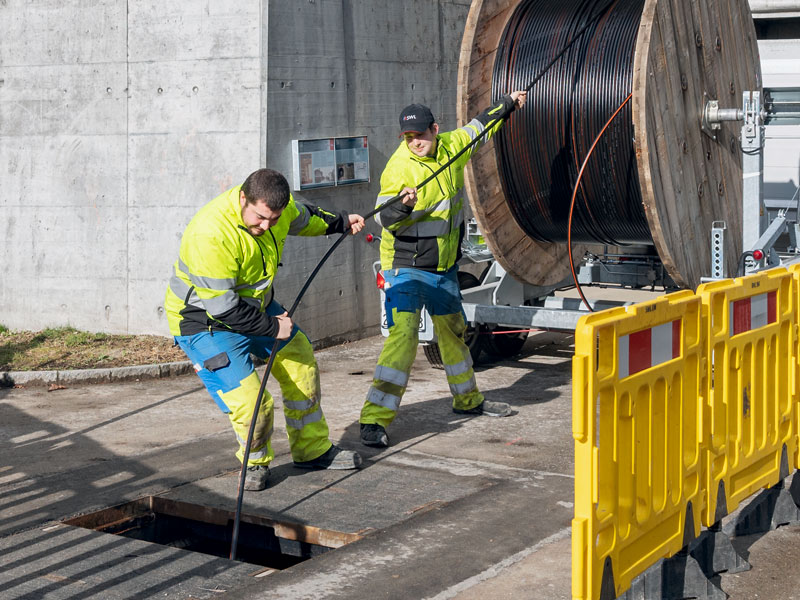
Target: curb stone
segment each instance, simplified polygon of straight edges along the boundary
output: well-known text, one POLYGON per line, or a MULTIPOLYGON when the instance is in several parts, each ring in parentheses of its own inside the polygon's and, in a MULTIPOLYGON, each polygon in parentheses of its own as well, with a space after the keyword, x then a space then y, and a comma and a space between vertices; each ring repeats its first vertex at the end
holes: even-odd
POLYGON ((190 361, 180 361, 168 363, 111 368, 67 370, 31 371, 14 371, 0 372, 0 387, 12 387, 16 385, 39 385, 62 384, 91 383, 105 383, 143 379, 153 379, 177 376, 195 372, 190 361))

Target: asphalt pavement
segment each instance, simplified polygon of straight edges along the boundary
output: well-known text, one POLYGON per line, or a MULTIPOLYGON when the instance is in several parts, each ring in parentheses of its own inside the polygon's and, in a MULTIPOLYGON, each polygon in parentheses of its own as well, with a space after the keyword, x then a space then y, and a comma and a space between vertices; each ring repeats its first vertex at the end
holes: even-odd
MULTIPOLYGON (((309 472, 292 466, 281 413, 276 415, 274 441, 276 456, 268 489, 244 494, 243 523, 257 528, 245 534, 247 543, 275 543, 285 561, 311 557, 292 566, 227 560, 225 539, 202 553, 174 532, 177 525, 161 526, 175 537, 169 546, 146 541, 159 530, 143 517, 131 520, 130 507, 97 516, 92 513, 138 500, 154 509, 157 523, 175 516, 214 527, 227 524, 235 505, 238 477, 234 438, 226 416, 220 413, 194 374, 93 384, 77 382, 52 387, 29 384, 0 392, 0 598, 127 598, 444 599, 477 600, 513 598, 567 599, 571 597, 570 524, 573 512, 573 446, 571 432, 571 334, 534 333, 518 357, 478 366, 477 382, 489 399, 510 402, 516 414, 503 420, 453 414, 444 372, 430 366, 420 351, 398 418, 388 429, 392 445, 386 449, 363 448, 358 439, 358 417, 382 342, 380 336, 319 351, 324 408, 334 442, 362 453, 366 462, 359 471, 309 472), (114 521, 124 535, 114 535, 94 529, 114 521)), ((721 586, 736 599, 797 597, 800 526, 788 526, 767 534, 735 540, 755 568, 748 572, 720 577, 721 586)), ((272 380, 269 385, 280 413, 280 395, 272 380)))

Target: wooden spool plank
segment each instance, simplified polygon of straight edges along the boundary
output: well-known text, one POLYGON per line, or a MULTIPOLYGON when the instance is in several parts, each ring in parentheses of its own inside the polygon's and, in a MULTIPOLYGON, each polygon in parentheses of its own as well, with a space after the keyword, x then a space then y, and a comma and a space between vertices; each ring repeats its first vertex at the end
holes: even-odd
MULTIPOLYGON (((725 173, 726 161, 733 160, 739 168, 741 164, 740 146, 738 140, 741 124, 736 123, 719 134, 717 142, 705 136, 707 145, 719 144, 720 150, 716 156, 717 160, 711 165, 716 176, 716 185, 710 185, 708 191, 712 214, 722 214, 726 207, 725 196, 741 189, 741 170, 737 181, 726 181, 725 173)), ((715 95, 723 107, 738 107, 742 101, 742 89, 737 87, 737 82, 747 81, 746 65, 751 63, 747 60, 738 60, 738 56, 734 53, 723 51, 722 45, 730 42, 715 30, 713 49, 707 52, 718 56, 718 71, 715 71, 716 79, 715 95), (716 39, 720 40, 720 50, 716 49, 716 39)), ((744 32, 743 23, 737 16, 741 14, 739 6, 730 3, 714 1, 709 8, 716 11, 720 22, 724 24, 727 30, 744 32)), ((728 272, 734 274, 737 261, 728 262, 728 272)), ((742 51, 747 53, 747 45, 742 45, 742 51)), ((741 253, 741 243, 736 250, 741 253)), ((739 204, 742 197, 739 192, 739 204)))
POLYGON ((714 221, 726 221, 725 254, 727 273, 734 273, 741 250, 741 157, 738 148, 739 123, 724 123, 714 140, 702 132, 701 121, 706 102, 710 99, 719 100, 722 108, 733 108, 741 105, 741 90, 758 89, 761 80, 754 26, 745 0, 646 0, 635 57, 633 118, 636 134, 636 150, 643 202, 656 249, 671 276, 680 285, 692 288, 711 272, 711 226, 714 221))
MULTIPOLYGON (((502 267, 521 281, 535 285, 553 285, 569 276, 569 261, 565 245, 541 243, 529 238, 514 220, 503 194, 493 140, 472 157, 465 171, 465 184, 472 211, 490 250, 502 267)), ((473 0, 462 41, 458 80, 458 119, 460 124, 466 123, 492 102, 491 84, 497 47, 509 19, 520 0, 473 0)), ((584 246, 575 246, 572 254, 577 260, 584 253, 584 246)))
MULTIPOLYGON (((702 74, 706 82, 704 101, 711 99, 718 99, 726 106, 735 106, 741 101, 729 96, 729 90, 734 84, 734 78, 730 77, 730 64, 737 59, 726 52, 721 52, 722 45, 718 51, 716 41, 722 39, 717 21, 725 23, 724 11, 730 3, 712 0, 691 6, 695 11, 700 8, 702 28, 702 53, 706 70, 702 74), (728 101, 734 104, 726 104, 726 96, 728 101)), ((720 133, 720 138, 716 141, 705 135, 701 136, 708 174, 702 190, 703 194, 699 202, 710 215, 726 214, 727 206, 725 197, 725 170, 721 160, 727 149, 727 136, 720 133), (708 159, 709 153, 713 158, 708 159)), ((740 168, 736 188, 741 188, 741 172, 740 168)), ((710 270, 710 249, 708 268, 710 270)), ((700 276, 709 274, 708 270, 700 276)), ((741 199, 737 202, 741 207, 741 199)), ((729 269, 733 263, 729 261, 729 269)), ((708 242, 710 246, 710 232, 708 242)), ((738 124, 734 129, 739 129, 738 124)))
MULTIPOLYGON (((649 47, 655 49, 656 60, 651 62, 647 81, 657 85, 662 101, 656 108, 653 131, 658 155, 673 156, 669 169, 664 172, 662 163, 653 165, 652 170, 659 174, 658 185, 652 189, 661 189, 665 197, 680 199, 676 202, 669 202, 661 206, 668 222, 688 224, 701 217, 698 203, 687 200, 694 194, 694 188, 687 188, 684 181, 693 181, 702 176, 695 168, 695 154, 689 150, 698 148, 699 136, 691 136, 691 124, 687 119, 687 111, 691 111, 691 103, 687 100, 693 97, 689 90, 689 77, 684 70, 676 69, 672 57, 680 55, 682 64, 692 64, 691 57, 685 45, 677 46, 678 41, 687 37, 686 22, 680 14, 674 15, 667 11, 655 11, 649 47), (686 175, 682 180, 673 180, 670 169, 678 169, 686 175)), ((669 245, 660 255, 671 274, 677 270, 669 245)), ((654 232, 651 220, 651 232, 655 240, 665 233, 659 223, 654 232)), ((683 243, 692 243, 691 237, 687 236, 683 243)), ((645 9, 644 15, 649 15, 645 9)))
MULTIPOLYGON (((755 31, 747 0, 645 0, 635 49, 632 108, 637 162, 643 206, 656 249, 669 274, 680 285, 693 288, 711 271, 710 237, 712 221, 726 221, 725 253, 727 273, 734 274, 741 249, 741 154, 739 146, 740 123, 723 123, 714 140, 701 131, 702 112, 708 99, 718 99, 722 108, 740 108, 743 90, 760 90, 761 78, 755 31)), ((515 221, 503 195, 492 141, 471 160, 464 176, 472 210, 491 250, 502 266, 521 281, 536 285, 551 285, 569 275, 566 245, 541 243, 527 237, 515 221)), ((491 102, 491 83, 497 46, 509 20, 521 0, 473 0, 462 41, 458 83, 458 119, 463 124, 491 102)), ((575 246, 573 256, 580 257, 587 247, 575 246)))

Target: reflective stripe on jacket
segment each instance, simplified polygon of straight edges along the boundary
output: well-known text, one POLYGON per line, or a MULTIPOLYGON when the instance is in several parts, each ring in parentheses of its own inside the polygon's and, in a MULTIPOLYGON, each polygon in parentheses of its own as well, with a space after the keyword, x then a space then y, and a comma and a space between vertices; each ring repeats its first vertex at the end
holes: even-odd
POLYGON ((287 235, 311 236, 344 231, 347 219, 345 214, 334 214, 319 208, 295 202, 292 196, 277 223, 258 237, 251 235, 241 219, 240 185, 225 192, 201 208, 186 228, 182 236, 179 255, 166 293, 165 306, 171 335, 190 335, 206 330, 230 330, 255 335, 274 335, 278 329, 275 319, 263 312, 271 297, 272 285, 281 257, 287 235))
MULTIPOLYGON (((381 270, 410 267, 437 272, 448 271, 460 257, 460 246, 464 233, 464 217, 463 170, 473 153, 482 145, 480 141, 417 192, 417 202, 413 208, 399 202, 374 216, 383 229, 381 243, 381 270)), ((381 176, 381 189, 375 206, 380 205, 401 192, 404 187, 414 187, 433 174, 473 140, 505 109, 510 109, 514 104, 509 95, 505 96, 492 107, 483 112, 463 127, 437 135, 436 156, 419 157, 412 152, 404 140, 390 158, 381 176)), ((501 120, 493 125, 482 141, 492 136, 503 125, 501 120)))

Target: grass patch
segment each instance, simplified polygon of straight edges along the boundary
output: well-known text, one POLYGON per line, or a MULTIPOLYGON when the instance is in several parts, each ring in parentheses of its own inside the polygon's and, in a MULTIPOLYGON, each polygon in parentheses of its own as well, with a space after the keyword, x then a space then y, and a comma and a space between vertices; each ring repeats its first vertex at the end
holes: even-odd
POLYGON ((172 338, 150 335, 116 335, 81 331, 71 327, 48 328, 40 331, 14 331, 0 325, 0 371, 59 370, 116 367, 182 361, 187 360, 182 351, 173 345, 172 338))

